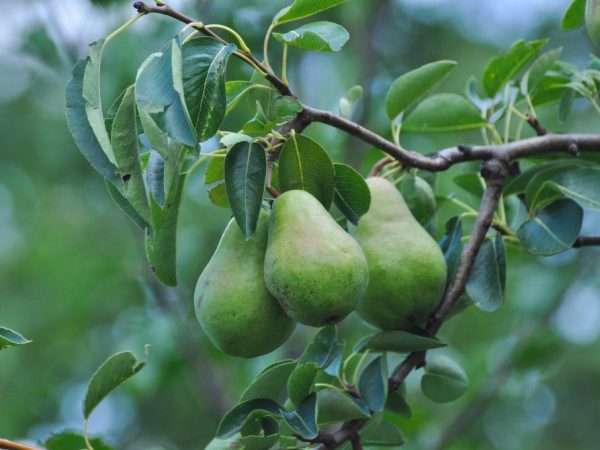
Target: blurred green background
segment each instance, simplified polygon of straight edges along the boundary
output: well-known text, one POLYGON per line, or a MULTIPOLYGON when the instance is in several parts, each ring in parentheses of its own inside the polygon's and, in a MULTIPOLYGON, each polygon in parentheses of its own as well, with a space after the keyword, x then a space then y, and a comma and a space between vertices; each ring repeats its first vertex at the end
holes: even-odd
MULTIPOLYGON (((178 239, 179 287, 167 290, 154 280, 145 262, 142 233, 112 204, 101 179, 78 152, 67 131, 64 110, 64 89, 75 59, 87 53, 87 44, 105 35, 135 13, 127 1, 47 0, 3 3, 0 32, 0 325, 20 331, 34 343, 0 352, 0 437, 34 443, 63 428, 82 428, 81 403, 89 377, 104 359, 118 350, 131 350, 143 358, 144 344, 151 344, 148 367, 107 399, 94 414, 89 429, 120 449, 201 449, 210 440, 220 418, 257 372, 273 360, 298 355, 315 330, 300 326, 287 344, 274 353, 254 360, 242 360, 221 355, 204 336, 193 315, 192 294, 196 278, 212 254, 230 213, 210 205, 198 171, 191 179, 183 202, 178 239)), ((449 405, 437 406, 419 394, 417 375, 410 377, 408 396, 414 419, 398 421, 409 440, 406 449, 597 449, 600 438, 600 284, 599 251, 589 247, 542 260, 510 251, 507 304, 493 315, 472 308, 449 322, 440 333, 451 345, 446 351, 463 364, 473 383, 466 396, 449 405)), ((388 126, 382 105, 386 89, 395 77, 426 62, 452 58, 460 63, 442 89, 462 93, 469 74, 479 75, 489 57, 519 38, 551 38, 549 46, 564 46, 563 59, 581 65, 593 50, 583 30, 562 34, 558 22, 570 0, 354 0, 321 16, 340 23, 350 31, 351 39, 342 52, 333 55, 290 51, 290 81, 295 92, 309 105, 336 110, 338 98, 356 83, 365 86, 365 97, 353 118, 388 136, 388 126)), ((148 16, 110 45, 103 63, 105 105, 133 80, 138 64, 181 29, 181 25, 165 17, 148 16)), ((223 23, 238 29, 253 49, 259 49, 270 18, 286 1, 174 0, 171 4, 205 23, 223 23)), ((340 161, 350 162, 367 174, 369 164, 380 156, 377 151, 332 129, 315 124, 309 131, 340 161)), ((558 123, 555 110, 539 111, 543 123, 553 131, 599 132, 599 119, 582 102, 566 124, 558 123)), ((462 142, 479 143, 478 135, 403 136, 405 146, 426 152, 462 142)), ((438 194, 455 192, 472 202, 451 180, 457 173, 478 168, 463 165, 437 177, 438 194)), ((341 335, 352 344, 369 329, 353 315, 341 324, 341 335)), ((589 215, 584 222, 584 234, 600 234, 600 217, 589 215)), ((248 68, 235 60, 229 67, 229 79, 249 77, 248 68)), ((241 114, 228 118, 223 128, 234 129, 244 122, 241 114)), ((442 207, 439 224, 457 211, 442 207)), ((272 58, 278 68, 279 52, 274 42, 272 58)))

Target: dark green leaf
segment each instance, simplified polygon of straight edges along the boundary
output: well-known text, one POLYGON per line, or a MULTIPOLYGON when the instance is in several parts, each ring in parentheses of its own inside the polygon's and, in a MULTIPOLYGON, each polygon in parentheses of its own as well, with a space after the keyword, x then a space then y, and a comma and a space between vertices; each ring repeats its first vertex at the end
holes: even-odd
POLYGON ((273 24, 282 24, 288 22, 297 20, 314 15, 325 10, 344 3, 349 0, 294 0, 292 4, 278 12, 273 19, 273 24))
POLYGON ((570 113, 573 103, 575 99, 575 90, 567 90, 562 96, 560 101, 559 108, 559 119, 562 123, 566 121, 570 113))
POLYGON ((390 120, 394 120, 399 114, 408 110, 417 103, 432 89, 445 79, 457 63, 453 61, 443 60, 427 64, 402 75, 393 82, 389 89, 385 100, 387 113, 390 120))
POLYGON ((426 99, 416 107, 416 108, 403 123, 402 129, 406 131, 421 132, 445 132, 462 131, 481 128, 487 126, 487 121, 481 117, 480 112, 469 102, 462 96, 455 94, 437 94, 426 99))
MULTIPOLYGON (((53 434, 44 444, 44 447, 48 450, 79 450, 87 448, 84 437, 80 433, 73 431, 66 430, 57 434, 53 434)), ((99 438, 90 438, 89 440, 94 450, 112 450, 112 448, 106 444, 99 438)))
POLYGON ((181 67, 181 50, 177 40, 173 40, 165 46, 161 52, 150 55, 139 69, 135 85, 136 100, 143 128, 156 150, 162 153, 160 150, 165 144, 159 146, 153 138, 160 131, 172 139, 189 147, 196 147, 197 138, 185 102, 183 94, 181 67), (158 130, 151 130, 153 124, 158 130))
POLYGON ((317 398, 316 393, 312 393, 299 405, 295 411, 289 412, 281 409, 281 415, 288 426, 305 439, 314 439, 318 433, 318 429, 316 419, 316 414, 317 398))
POLYGON ((453 180, 456 185, 478 198, 480 198, 483 196, 484 188, 484 184, 483 180, 478 173, 471 172, 458 175, 453 180))
POLYGON ((115 184, 121 181, 115 172, 116 168, 110 161, 104 152, 91 127, 86 115, 86 107, 85 100, 82 93, 83 87, 83 78, 85 71, 87 61, 83 59, 79 59, 73 68, 72 74, 72 78, 67 85, 66 92, 66 113, 69 130, 75 141, 80 151, 96 171, 100 173, 104 178, 115 184))
POLYGON ((385 411, 405 419, 410 419, 412 416, 412 412, 410 407, 406 401, 405 395, 398 390, 388 396, 385 407, 385 411))
POLYGON ((506 185, 505 195, 512 195, 526 192, 529 185, 533 183, 530 188, 530 196, 534 195, 541 185, 554 174, 586 166, 590 164, 585 161, 572 159, 574 160, 558 160, 534 166, 519 175, 506 185), (544 175, 534 181, 534 177, 544 172, 544 175))
POLYGON ((499 308, 503 304, 506 278, 506 262, 505 251, 502 236, 498 235, 493 239, 486 239, 480 249, 466 285, 466 292, 476 306, 482 310, 492 312, 499 308))
POLYGON ((345 346, 345 342, 341 343, 336 343, 333 348, 331 354, 331 361, 324 369, 326 373, 332 376, 336 377, 340 375, 345 346))
POLYGON ((444 254, 448 269, 448 278, 447 276, 448 283, 453 280, 460 260, 463 249, 463 245, 461 240, 462 236, 462 220, 458 217, 454 217, 446 223, 446 234, 440 242, 440 246, 444 254))
POLYGON ((187 41, 182 47, 182 71, 183 93, 191 121, 199 141, 203 142, 213 136, 217 131, 224 117, 227 105, 225 87, 225 70, 229 56, 237 49, 233 44, 224 45, 212 37, 202 36, 187 41))
POLYGON ((561 28, 566 31, 576 29, 584 25, 585 21, 585 16, 586 0, 573 0, 564 14, 562 18, 561 24, 561 28))
POLYGON ((241 437, 239 441, 244 447, 245 450, 265 450, 273 446, 279 440, 279 424, 272 414, 266 411, 256 410, 251 413, 245 421, 241 429, 241 437))
POLYGON ((335 174, 335 182, 334 201, 336 205, 348 220, 355 225, 357 225, 359 218, 369 210, 371 197, 369 188, 362 176, 350 166, 343 164, 334 164, 335 174))
POLYGON ((363 401, 354 398, 336 389, 327 388, 317 392, 317 422, 319 425, 324 424, 342 422, 349 420, 366 418, 370 417, 369 408, 363 401))
POLYGON ((230 438, 240 431, 248 417, 255 411, 262 411, 278 416, 280 415, 281 406, 272 400, 266 399, 254 399, 240 403, 228 412, 225 415, 221 421, 217 430, 216 437, 219 439, 225 439, 230 438))
POLYGON ((85 419, 88 419, 93 411, 98 405, 110 392, 137 373, 145 366, 146 362, 139 362, 133 353, 129 352, 120 352, 109 357, 98 369, 92 377, 89 383, 83 405, 83 414, 85 419))
POLYGON ((128 201, 139 216, 147 222, 151 219, 139 155, 139 145, 135 103, 133 86, 130 86, 123 95, 122 101, 117 110, 112 124, 111 135, 111 142, 117 166, 123 185, 123 195, 128 201))
POLYGON ((551 181, 545 183, 547 186, 558 191, 566 197, 577 202, 583 209, 600 210, 600 169, 588 168, 582 168, 580 169, 563 171, 551 177, 551 181))
POLYGON ((490 61, 484 70, 482 77, 483 88, 486 94, 490 97, 494 97, 511 78, 515 75, 530 61, 534 58, 547 41, 543 40, 526 42, 524 40, 520 40, 513 45, 510 50, 495 57, 490 61))
POLYGON ((315 197, 328 209, 332 202, 334 194, 335 178, 335 170, 332 162, 328 154, 317 142, 303 135, 292 134, 283 146, 279 160, 279 186, 283 192, 295 189, 305 190, 315 197))
POLYGON ((13 330, 0 326, 0 351, 13 346, 26 344, 32 342, 13 330))
POLYGON ((284 389, 290 376, 296 365, 295 360, 284 360, 270 366, 260 373, 256 378, 244 391, 239 402, 262 398, 277 401, 280 395, 284 389))
POLYGON ((420 224, 425 225, 432 217, 436 209, 436 201, 434 192, 431 186, 422 177, 410 174, 404 177, 399 187, 399 189, 408 207, 415 218, 420 224))
POLYGON ((252 81, 242 80, 235 80, 225 82, 226 100, 227 105, 226 108, 225 115, 228 115, 232 110, 236 108, 245 96, 253 89, 258 87, 262 87, 266 88, 265 86, 253 83, 252 81))
POLYGON ((137 212, 133 207, 129 201, 121 193, 118 188, 107 180, 104 181, 111 197, 114 201, 121 209, 124 212, 142 229, 146 230, 150 226, 137 212))
POLYGON ((288 396, 290 400, 294 405, 298 405, 312 392, 315 379, 320 369, 316 363, 308 363, 299 365, 294 369, 290 376, 287 384, 288 388, 288 396))
POLYGON ((551 204, 538 212, 535 218, 529 220, 522 225, 517 232, 517 236, 524 249, 530 253, 537 255, 551 255, 556 254, 571 248, 577 237, 581 228, 583 217, 583 210, 578 204, 569 199, 562 199, 551 204))
POLYGON ((290 46, 306 50, 314 51, 335 52, 340 51, 343 46, 349 39, 349 35, 345 28, 338 24, 331 22, 321 21, 303 25, 298 28, 283 34, 279 33, 273 33, 273 36, 279 41, 290 46))
POLYGON ((467 376, 463 369, 454 361, 447 357, 439 355, 435 355, 427 357, 427 362, 425 368, 425 373, 421 380, 421 387, 424 394, 432 400, 438 403, 445 403, 453 401, 457 399, 467 390, 469 383, 467 376))
POLYGON ((385 447, 395 447, 403 445, 405 442, 405 438, 397 427, 387 422, 382 422, 379 426, 370 430, 364 438, 362 443, 366 446, 385 447))
POLYGON ((336 351, 337 331, 335 325, 330 325, 320 329, 319 331, 308 345, 298 361, 298 365, 314 362, 320 367, 323 368, 327 367, 333 361, 336 351))
POLYGON ((251 237, 256 229, 265 187, 267 165, 266 154, 262 146, 256 143, 240 142, 232 147, 226 155, 224 167, 225 185, 229 202, 238 225, 247 239, 251 237))
POLYGON ((361 399, 365 402, 372 411, 378 412, 383 410, 387 394, 387 369, 384 356, 378 356, 363 370, 359 378, 358 387, 361 399))
POLYGON ((394 330, 380 332, 371 337, 367 342, 365 348, 373 351, 384 352, 389 351, 399 353, 408 353, 414 351, 422 351, 446 346, 446 344, 433 337, 410 333, 405 331, 394 330))

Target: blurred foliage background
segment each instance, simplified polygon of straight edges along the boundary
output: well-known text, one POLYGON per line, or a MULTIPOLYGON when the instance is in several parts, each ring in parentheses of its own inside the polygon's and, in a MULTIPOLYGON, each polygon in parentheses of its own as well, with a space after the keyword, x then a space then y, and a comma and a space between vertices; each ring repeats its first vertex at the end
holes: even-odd
MULTIPOLYGON (((0 29, 0 324, 21 332, 35 343, 0 353, 0 437, 33 442, 65 428, 82 428, 81 403, 89 376, 106 357, 119 350, 131 350, 142 356, 145 343, 151 344, 148 367, 105 401, 94 415, 89 429, 120 449, 201 449, 210 439, 221 416, 257 372, 274 360, 299 354, 314 330, 300 326, 286 345, 273 354, 250 361, 223 356, 205 338, 193 314, 192 294, 196 278, 210 257, 228 219, 228 212, 210 205, 198 171, 190 181, 181 210, 178 247, 179 287, 165 290, 153 278, 145 262, 142 235, 112 203, 101 180, 81 157, 67 131, 64 112, 64 88, 76 58, 87 53, 87 44, 111 31, 134 13, 128 1, 34 0, 26 2, 3 2, 0 29)), ((471 378, 472 386, 461 400, 441 407, 419 394, 417 374, 410 377, 408 398, 413 410, 413 420, 395 418, 409 439, 406 449, 598 449, 600 389, 600 274, 598 249, 588 248, 541 259, 510 251, 507 302, 499 312, 490 315, 472 308, 449 322, 440 335, 452 345, 446 350, 461 362, 471 378)), ((311 105, 336 111, 338 98, 356 83, 365 86, 365 95, 354 119, 388 136, 382 98, 394 77, 425 62, 452 58, 460 63, 442 89, 462 93, 469 74, 479 75, 488 59, 520 38, 551 38, 550 46, 564 46, 563 59, 583 66, 592 48, 583 30, 563 34, 557 26, 569 0, 380 0, 355 0, 322 16, 345 25, 352 38, 341 53, 331 54, 290 52, 290 82, 302 100, 311 105)), ((110 45, 103 64, 106 105, 134 78, 137 66, 182 27, 165 17, 148 16, 110 45)), ((175 0, 170 4, 207 23, 223 23, 238 29, 253 49, 261 49, 262 37, 272 17, 287 2, 252 0, 175 0)), ((351 162, 365 174, 379 152, 332 129, 314 124, 308 132, 329 150, 336 161, 351 162)), ((556 110, 539 110, 541 121, 552 131, 599 132, 599 119, 582 102, 565 125, 558 122, 556 110)), ((427 153, 458 142, 479 143, 479 135, 403 136, 404 146, 427 153)), ((446 195, 453 192, 472 202, 451 180, 458 173, 478 168, 463 164, 437 177, 437 192, 446 195)), ((342 335, 352 344, 369 329, 353 315, 341 324, 342 335)), ((236 60, 230 66, 228 79, 249 77, 249 69, 236 60)), ((599 234, 599 216, 587 216, 584 234, 599 234)), ((439 211, 438 228, 457 211, 446 205, 439 211)), ((234 129, 242 123, 241 112, 229 118, 223 128, 234 129)), ((274 43, 272 58, 277 68, 279 53, 274 43)))

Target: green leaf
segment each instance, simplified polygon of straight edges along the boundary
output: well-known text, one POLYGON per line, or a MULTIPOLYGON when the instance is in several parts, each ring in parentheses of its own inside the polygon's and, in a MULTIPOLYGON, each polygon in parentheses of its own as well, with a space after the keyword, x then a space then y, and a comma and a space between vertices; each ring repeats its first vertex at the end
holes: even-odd
POLYGON ((278 12, 273 19, 273 24, 281 24, 311 16, 328 9, 347 2, 349 0, 295 0, 290 6, 286 7, 278 12))
POLYGON ((136 99, 143 128, 156 150, 159 151, 165 144, 159 146, 153 138, 159 131, 166 134, 170 138, 181 144, 191 147, 196 147, 197 139, 183 96, 181 49, 177 40, 173 40, 165 46, 161 52, 150 55, 139 68, 135 84, 136 99), (155 124, 156 130, 152 130, 151 121, 155 124))
POLYGON ((271 365, 261 372, 256 378, 244 391, 239 402, 262 398, 277 401, 280 395, 285 387, 292 372, 296 366, 295 360, 284 360, 271 365))
POLYGON ((105 183, 110 195, 113 200, 121 210, 127 214, 140 228, 145 230, 150 227, 149 223, 145 219, 140 216, 131 204, 128 199, 124 197, 122 193, 111 183, 107 180, 105 180, 105 183))
POLYGON ((199 141, 203 142, 213 136, 217 131, 224 117, 227 104, 225 88, 225 71, 229 57, 236 49, 235 45, 231 44, 225 46, 212 37, 202 36, 187 41, 182 47, 182 77, 184 97, 191 121, 199 141))
POLYGON ((375 427, 366 434, 363 439, 363 443, 365 446, 386 447, 395 447, 403 445, 405 442, 405 438, 397 427, 387 422, 383 422, 377 427, 375 427))
POLYGON ((227 106, 226 107, 225 115, 227 116, 232 110, 236 108, 245 96, 253 89, 260 87, 267 88, 263 85, 256 84, 251 81, 243 80, 235 80, 225 82, 226 102, 227 106))
POLYGON ((374 351, 381 352, 385 352, 389 351, 399 353, 409 353, 415 351, 423 351, 446 346, 446 344, 433 337, 410 333, 405 331, 394 330, 380 332, 372 336, 366 343, 364 348, 374 351))
POLYGON ((281 406, 272 400, 266 399, 254 399, 240 403, 225 414, 221 421, 217 430, 216 437, 219 439, 226 439, 230 438, 239 432, 247 419, 253 411, 263 411, 272 415, 279 416, 280 414, 281 406))
POLYGON ((479 174, 472 172, 467 172, 459 175, 453 178, 454 183, 461 188, 467 192, 473 195, 477 198, 482 198, 484 191, 484 184, 483 180, 479 174))
POLYGON ((412 416, 412 412, 410 407, 406 401, 404 394, 398 390, 388 396, 386 403, 385 408, 386 413, 390 413, 404 419, 410 419, 412 416))
POLYGON ((564 123, 567 119, 570 113, 573 104, 575 99, 576 94, 574 90, 568 89, 562 96, 559 106, 559 120, 564 123))
POLYGON ((83 405, 83 414, 86 421, 98 405, 110 392, 137 373, 144 367, 146 363, 138 361, 134 354, 130 352, 120 352, 109 357, 97 370, 92 377, 89 383, 83 405))
POLYGON ((335 176, 334 202, 339 209, 350 222, 357 226, 359 218, 369 210, 371 199, 370 191, 364 179, 356 170, 349 166, 344 164, 334 164, 335 176))
POLYGON ((583 167, 588 166, 589 162, 582 160, 558 160, 534 166, 520 174, 506 185, 505 196, 511 195, 525 193, 530 184, 533 183, 530 188, 530 196, 533 196, 540 186, 554 174, 583 167), (541 177, 533 181, 536 176, 544 172, 543 178, 541 177))
POLYGON ((421 388, 424 394, 430 399, 438 403, 445 403, 453 401, 459 398, 467 389, 469 385, 468 377, 462 368, 454 361, 445 356, 437 355, 427 357, 425 372, 421 380, 421 388))
POLYGON ((279 186, 283 192, 295 189, 305 190, 316 197, 328 210, 332 202, 334 194, 335 178, 335 170, 331 159, 323 147, 310 138, 297 134, 292 134, 283 146, 279 160, 279 186))
POLYGON ((454 217, 447 222, 446 227, 446 233, 440 242, 440 246, 444 254, 448 269, 448 278, 447 276, 448 283, 453 280, 460 261, 461 255, 463 250, 462 237, 462 220, 458 217, 454 217))
POLYGON ((576 202, 583 208, 597 211, 600 210, 600 169, 588 168, 582 168, 580 169, 563 171, 551 177, 551 181, 546 182, 545 186, 549 187, 559 192, 568 198, 576 202))
POLYGON ((364 402, 340 391, 336 389, 326 388, 317 392, 317 422, 319 425, 324 424, 334 423, 357 419, 362 419, 370 417, 369 407, 364 402))
POLYGON ((225 157, 212 157, 209 161, 206 167, 204 181, 208 188, 208 196, 212 203, 220 207, 230 208, 229 199, 228 201, 226 190, 224 176, 224 171, 225 157))
POLYGON ((583 210, 577 203, 569 199, 562 199, 551 204, 538 212, 535 218, 529 220, 522 225, 517 232, 517 237, 525 250, 530 253, 544 256, 556 254, 571 248, 580 232, 583 218, 583 210))
POLYGON ((437 94, 428 98, 418 105, 403 123, 402 128, 405 131, 422 132, 444 132, 463 131, 485 127, 487 123, 485 119, 481 117, 480 112, 469 102, 462 96, 455 94, 437 94))
POLYGON ((298 405, 312 392, 315 380, 320 368, 316 363, 308 363, 299 365, 295 368, 289 377, 287 385, 288 389, 288 396, 290 400, 294 405, 298 405))
POLYGON ((279 438, 280 429, 279 424, 272 414, 266 411, 257 410, 252 412, 245 421, 241 429, 241 437, 239 441, 243 445, 245 450, 266 450, 275 444, 279 438))
POLYGON ((493 312, 503 304, 506 279, 506 259, 504 246, 502 238, 499 234, 493 239, 486 239, 478 252, 475 262, 466 285, 466 292, 476 306, 484 311, 493 312))
POLYGON ((387 369, 384 356, 377 356, 370 364, 365 367, 360 376, 358 384, 358 388, 361 398, 368 406, 373 411, 378 412, 383 410, 387 395, 387 369))
POLYGON ((530 95, 534 94, 546 74, 554 65, 562 53, 562 47, 545 52, 539 56, 525 73, 520 84, 521 92, 525 95, 530 94, 530 95))
POLYGON ((145 247, 146 253, 151 269, 159 280, 166 285, 173 286, 177 284, 176 265, 176 237, 178 217, 183 188, 185 184, 186 175, 179 175, 177 186, 174 190, 174 198, 166 200, 163 209, 156 203, 153 197, 150 199, 153 218, 154 229, 146 232, 145 241, 145 247), (157 215, 160 219, 154 219, 157 215))
POLYGON ((334 325, 328 325, 328 326, 321 328, 307 346, 305 350, 298 360, 299 365, 313 362, 322 368, 326 368, 334 360, 336 352, 337 330, 334 325))
POLYGON ((115 164, 115 157, 107 131, 101 103, 101 87, 100 82, 102 53, 105 41, 104 39, 100 39, 91 44, 83 77, 82 93, 85 100, 85 110, 88 121, 99 144, 105 154, 111 163, 115 164))
POLYGON ((130 86, 126 91, 116 112, 111 129, 111 142, 116 161, 117 169, 123 184, 122 197, 126 198, 138 215, 143 218, 146 222, 150 220, 150 214, 145 186, 139 156, 139 145, 135 103, 133 86, 130 86))
POLYGON ((27 339, 20 334, 13 330, 0 326, 0 351, 10 347, 18 345, 24 345, 33 341, 27 339))
POLYGON ((349 39, 349 35, 345 28, 338 24, 326 21, 320 21, 307 24, 283 34, 281 33, 273 33, 273 36, 279 41, 287 45, 305 50, 315 51, 334 52, 340 51, 343 46, 349 39))
POLYGON ((204 450, 241 450, 244 448, 240 441, 241 437, 237 434, 227 439, 221 439, 215 438, 211 440, 204 450))
POLYGON ((494 97, 509 80, 514 76, 530 61, 534 58, 547 41, 543 40, 525 42, 524 40, 520 40, 512 46, 510 50, 495 57, 490 61, 484 70, 482 77, 482 82, 485 93, 490 97, 494 97))
MULTIPOLYGON (((66 430, 53 435, 44 443, 44 447, 48 450, 79 450, 87 448, 84 437, 79 433, 74 431, 66 430)), ((89 440, 94 450, 112 450, 112 448, 106 444, 99 438, 90 438, 89 440)))
POLYGON ((586 0, 573 0, 564 14, 562 18, 561 24, 561 28, 565 31, 573 30, 578 28, 584 25, 585 21, 585 16, 586 0))
POLYGON ((96 171, 111 183, 119 183, 120 179, 115 172, 116 168, 107 157, 96 137, 86 115, 86 104, 83 94, 83 78, 88 62, 83 59, 79 59, 73 68, 71 80, 68 82, 66 90, 66 115, 69 130, 77 145, 80 151, 96 171))
POLYGON ((256 229, 265 187, 267 166, 266 154, 262 146, 256 143, 240 142, 232 147, 225 158, 224 171, 226 191, 236 221, 247 240, 251 237, 256 229))
POLYGON ((415 219, 422 225, 427 224, 434 214, 436 209, 436 201, 434 192, 431 186, 422 177, 410 174, 404 177, 399 187, 399 189, 407 205, 415 219))
POLYGON ((334 377, 339 377, 345 348, 345 342, 334 344, 333 348, 331 352, 331 361, 324 369, 327 374, 334 377))
POLYGON ((316 419, 316 407, 317 405, 316 400, 317 398, 316 393, 311 393, 296 409, 295 411, 289 412, 281 409, 281 415, 288 426, 305 439, 314 439, 318 433, 318 429, 316 419))
POLYGON ((456 62, 447 60, 443 60, 430 63, 404 74, 395 80, 390 87, 385 100, 387 113, 390 120, 394 120, 399 114, 408 110, 417 103, 432 89, 447 77, 451 70, 456 66, 456 62))

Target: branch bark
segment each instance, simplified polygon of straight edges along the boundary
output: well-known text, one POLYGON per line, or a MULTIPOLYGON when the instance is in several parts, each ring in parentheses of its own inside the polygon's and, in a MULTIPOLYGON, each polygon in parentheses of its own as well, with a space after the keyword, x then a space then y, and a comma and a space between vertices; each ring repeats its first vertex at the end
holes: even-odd
POLYGON ((39 449, 27 445, 14 442, 4 439, 0 439, 0 449, 15 450, 39 450, 39 449))

